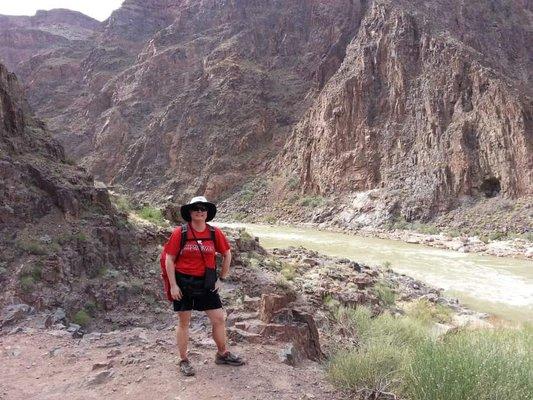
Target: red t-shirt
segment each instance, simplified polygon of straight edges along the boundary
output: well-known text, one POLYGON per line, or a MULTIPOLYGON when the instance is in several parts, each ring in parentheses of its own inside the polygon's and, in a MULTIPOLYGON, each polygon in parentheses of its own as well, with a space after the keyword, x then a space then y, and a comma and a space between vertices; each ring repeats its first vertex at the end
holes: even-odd
MULTIPOLYGON (((196 240, 187 240, 175 265, 175 269, 181 273, 199 277, 205 275, 205 265, 196 240)), ((219 228, 215 227, 215 244, 211 239, 211 233, 208 226, 203 232, 193 231, 202 249, 206 264, 211 267, 215 266, 215 252, 224 253, 231 248, 224 234, 219 228)), ((181 226, 174 230, 169 240, 165 245, 165 252, 175 257, 179 251, 181 242, 181 226)), ((192 232, 193 228, 190 224, 187 231, 187 239, 194 239, 192 232)))

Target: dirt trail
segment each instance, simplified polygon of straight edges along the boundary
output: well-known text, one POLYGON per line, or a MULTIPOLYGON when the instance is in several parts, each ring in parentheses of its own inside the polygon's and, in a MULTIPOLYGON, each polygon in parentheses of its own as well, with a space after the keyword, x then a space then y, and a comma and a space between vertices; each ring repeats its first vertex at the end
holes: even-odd
POLYGON ((87 335, 82 339, 74 339, 64 330, 52 330, 26 328, 21 332, 0 336, 0 400, 35 399, 43 400, 60 399, 147 399, 182 400, 217 399, 279 399, 283 400, 324 399, 344 399, 326 380, 322 366, 308 360, 302 366, 294 367, 282 363, 278 354, 283 346, 240 343, 231 348, 247 358, 247 365, 240 367, 221 366, 214 364, 215 348, 204 328, 191 332, 190 357, 197 370, 196 377, 184 378, 178 373, 174 334, 172 327, 161 331, 138 328, 102 334, 96 333, 87 335))

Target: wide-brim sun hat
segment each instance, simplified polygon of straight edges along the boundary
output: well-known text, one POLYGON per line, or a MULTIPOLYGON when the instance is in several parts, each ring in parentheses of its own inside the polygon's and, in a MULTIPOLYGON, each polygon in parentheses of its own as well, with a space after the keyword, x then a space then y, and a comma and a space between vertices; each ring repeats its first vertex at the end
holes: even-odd
POLYGON ((216 205, 208 201, 204 196, 198 196, 191 199, 189 203, 181 206, 180 210, 181 216, 185 221, 190 222, 191 220, 190 209, 195 205, 199 204, 204 205, 207 209, 207 215, 206 222, 211 221, 215 217, 217 209, 216 210, 216 205))

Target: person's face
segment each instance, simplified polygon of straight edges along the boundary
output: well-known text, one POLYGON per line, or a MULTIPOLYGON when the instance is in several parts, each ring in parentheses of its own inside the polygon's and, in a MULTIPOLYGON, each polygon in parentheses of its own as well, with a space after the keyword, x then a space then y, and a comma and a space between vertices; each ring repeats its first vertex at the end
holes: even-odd
POLYGON ((206 220, 207 216, 207 209, 204 205, 200 204, 198 204, 191 207, 190 210, 191 219, 194 221, 201 222, 206 220))

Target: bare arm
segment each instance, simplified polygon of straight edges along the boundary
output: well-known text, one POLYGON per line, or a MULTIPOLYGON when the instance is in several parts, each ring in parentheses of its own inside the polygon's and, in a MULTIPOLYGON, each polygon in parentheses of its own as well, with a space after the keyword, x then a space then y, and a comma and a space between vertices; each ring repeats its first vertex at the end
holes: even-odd
POLYGON ((222 279, 224 279, 228 276, 229 272, 229 269, 232 257, 231 254, 231 250, 227 250, 223 255, 222 254, 223 258, 221 269, 221 273, 220 275, 222 279))
POLYGON ((181 300, 181 292, 177 284, 175 274, 175 269, 174 265, 176 257, 166 253, 165 265, 168 278, 170 283, 171 293, 172 297, 177 300, 181 300))

